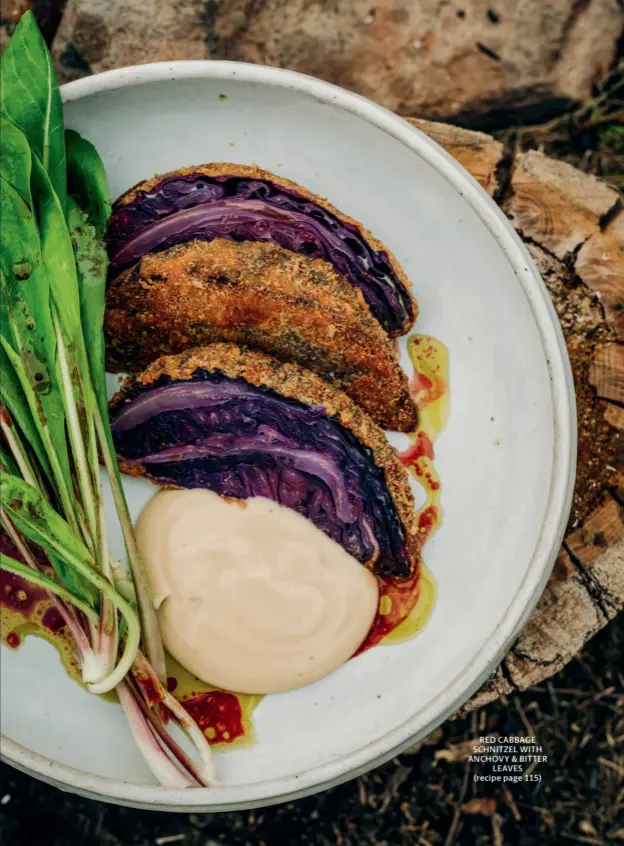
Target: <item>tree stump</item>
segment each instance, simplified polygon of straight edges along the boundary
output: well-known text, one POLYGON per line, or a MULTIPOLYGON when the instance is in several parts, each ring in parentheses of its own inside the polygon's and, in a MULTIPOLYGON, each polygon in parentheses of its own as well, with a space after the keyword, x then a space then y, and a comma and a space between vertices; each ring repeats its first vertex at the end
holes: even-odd
POLYGON ((577 396, 578 432, 578 468, 572 511, 565 539, 549 582, 531 618, 497 671, 459 712, 464 714, 493 700, 535 686, 563 668, 601 628, 624 607, 624 473, 623 450, 624 412, 624 216, 618 192, 597 179, 537 152, 520 153, 514 159, 506 155, 503 145, 488 135, 428 121, 410 121, 447 149, 477 180, 502 207, 525 242, 547 286, 562 325, 571 362, 577 396))

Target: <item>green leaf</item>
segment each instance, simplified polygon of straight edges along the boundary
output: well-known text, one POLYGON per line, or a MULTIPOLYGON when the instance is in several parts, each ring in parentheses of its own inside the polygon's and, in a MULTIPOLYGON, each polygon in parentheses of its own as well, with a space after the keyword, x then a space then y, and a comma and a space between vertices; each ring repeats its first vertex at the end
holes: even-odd
POLYGON ((0 473, 19 476, 19 471, 17 465, 12 457, 0 443, 0 473))
POLYGON ((0 199, 2 214, 0 266, 6 288, 5 301, 0 306, 9 310, 8 314, 1 313, 3 335, 12 332, 14 349, 29 350, 28 355, 34 358, 33 366, 39 361, 43 369, 37 378, 40 393, 47 392, 50 385, 50 371, 53 366, 55 346, 51 320, 49 286, 45 271, 42 248, 33 207, 31 192, 32 155, 26 138, 20 130, 2 117, 0 123, 0 199))
POLYGON ((0 201, 2 212, 2 225, 0 229, 0 325, 4 355, 0 356, 0 392, 7 406, 38 456, 43 469, 59 494, 64 487, 66 494, 61 497, 66 508, 72 508, 68 493, 72 488, 68 457, 63 404, 56 377, 56 342, 51 313, 51 296, 49 274, 46 267, 31 195, 32 155, 25 137, 17 127, 2 117, 0 121, 0 201), (40 439, 33 437, 33 427, 39 431, 40 439), (48 472, 54 468, 54 479, 48 472), (26 423, 29 415, 33 424, 26 423))
POLYGON ((46 451, 41 438, 40 429, 35 423, 19 379, 3 347, 0 345, 0 397, 7 408, 13 421, 18 427, 23 437, 30 446, 36 456, 42 471, 48 479, 52 480, 53 476, 46 451))
POLYGON ((94 583, 98 577, 93 567, 93 560, 85 546, 75 535, 68 524, 47 502, 41 492, 16 476, 8 475, 3 477, 0 495, 2 505, 18 531, 45 550, 60 580, 70 592, 92 607, 97 607, 99 600, 99 593, 94 583), (85 577, 85 570, 93 573, 93 577, 85 577))
POLYGON ((62 320, 63 331, 70 344, 80 351, 83 346, 80 316, 80 307, 78 281, 71 241, 62 207, 45 170, 38 159, 32 156, 31 184, 32 206, 38 222, 43 260, 47 273, 51 294, 62 320))
POLYGON ((34 156, 31 182, 33 201, 39 225, 43 257, 53 302, 53 326, 57 344, 56 376, 62 395, 65 412, 65 418, 86 524, 94 544, 99 549, 99 525, 97 520, 99 479, 98 454, 93 422, 96 402, 82 328, 80 309, 80 292, 73 248, 62 209, 45 171, 34 156))
POLYGON ((102 240, 111 211, 110 197, 105 169, 99 155, 93 145, 73 130, 66 130, 68 186, 69 195, 67 213, 68 222, 79 279, 81 319, 84 338, 95 391, 101 414, 108 417, 105 375, 105 356, 103 332, 108 259, 102 240))
POLYGON ((97 236, 95 227, 87 221, 86 216, 71 197, 68 197, 68 222, 79 280, 79 288, 82 328, 96 398, 102 415, 108 417, 105 370, 105 350, 103 328, 108 257, 101 241, 97 236))
POLYGON ((49 559, 52 566, 61 582, 73 595, 78 597, 93 609, 99 609, 100 601, 99 591, 77 571, 70 565, 57 556, 50 554, 49 559))
POLYGON ((29 10, 23 15, 6 47, 0 63, 0 112, 22 130, 34 152, 49 175, 52 184, 63 208, 66 196, 66 175, 64 129, 62 104, 58 83, 49 51, 36 23, 33 13, 29 10))
POLYGON ((65 140, 67 159, 68 194, 72 197, 85 214, 88 220, 94 227, 98 238, 103 238, 111 211, 111 202, 106 173, 101 159, 94 146, 72 129, 65 131, 65 140))

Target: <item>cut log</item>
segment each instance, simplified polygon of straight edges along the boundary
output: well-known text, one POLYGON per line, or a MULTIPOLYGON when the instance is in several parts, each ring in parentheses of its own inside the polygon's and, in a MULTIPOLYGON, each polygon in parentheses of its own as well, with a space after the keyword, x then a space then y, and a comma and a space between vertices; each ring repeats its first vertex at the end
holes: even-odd
POLYGON ((614 429, 624 431, 624 408, 609 404, 605 412, 605 419, 614 429))
POLYGON ((618 544, 624 537, 624 512, 621 505, 611 498, 607 498, 600 507, 595 510, 585 522, 583 526, 577 529, 567 536, 564 543, 565 547, 579 564, 584 567, 588 567, 608 549, 618 544))
POLYGON ((409 122, 422 131, 439 144, 465 168, 481 185, 491 196, 495 195, 499 187, 497 170, 504 157, 504 145, 485 133, 467 130, 453 125, 422 120, 413 118, 409 122))
POLYGON ((581 172, 569 164, 551 159, 536 151, 531 151, 517 155, 511 183, 511 194, 503 206, 515 227, 522 235, 548 250, 561 260, 578 248, 588 238, 599 231, 601 221, 615 206, 619 199, 618 193, 595 177, 581 172))
POLYGON ((586 286, 596 293, 604 310, 606 319, 618 338, 624 338, 624 214, 620 213, 603 231, 595 232, 583 245, 576 258, 575 271, 586 286))
POLYGON ((596 347, 591 360, 589 374, 590 383, 594 386, 599 397, 619 403, 624 403, 624 346, 615 342, 596 347))
POLYGON ((605 419, 605 403, 598 398, 588 379, 589 367, 596 344, 610 336, 599 303, 592 291, 577 283, 573 272, 564 264, 541 247, 528 241, 527 247, 548 289, 564 332, 570 358, 576 393, 578 428, 577 471, 570 524, 583 519, 599 504, 606 489, 617 487, 618 481, 612 458, 614 453, 612 428, 605 419))
MULTIPOLYGON (((464 714, 495 699, 538 684, 563 668, 606 623, 624 608, 624 519, 619 502, 604 492, 624 490, 623 435, 624 409, 605 400, 622 402, 623 342, 624 338, 621 304, 624 300, 623 243, 624 213, 615 214, 618 194, 595 178, 534 152, 517 155, 509 190, 501 203, 522 235, 554 302, 566 339, 576 386, 579 427, 578 471, 569 533, 558 556, 550 580, 532 616, 501 665, 457 715, 464 714), (562 260, 580 247, 573 270, 562 260), (615 216, 604 228, 603 220, 615 216)), ((420 121, 416 125, 452 153, 491 194, 504 151, 494 150, 483 135, 420 121)))
MULTIPOLYGON (((508 194, 500 200, 515 226, 519 229, 551 295, 566 338, 576 387, 579 428, 578 469, 570 531, 558 556, 550 580, 528 623, 498 669, 457 715, 464 714, 498 698, 538 684, 563 668, 606 623, 624 608, 624 521, 621 504, 604 491, 622 492, 624 475, 623 449, 624 409, 605 400, 622 402, 623 337, 620 303, 624 301, 624 274, 621 270, 624 212, 616 213, 618 193, 594 178, 535 152, 517 155, 508 194), (562 259, 580 247, 573 272, 562 259), (612 221, 602 227, 605 217, 612 221)), ((454 151, 453 129, 443 138, 435 126, 430 135, 458 158, 483 183, 484 175, 492 172, 491 154, 480 137, 463 152, 454 151)), ((427 132, 427 122, 420 121, 418 127, 427 132)))

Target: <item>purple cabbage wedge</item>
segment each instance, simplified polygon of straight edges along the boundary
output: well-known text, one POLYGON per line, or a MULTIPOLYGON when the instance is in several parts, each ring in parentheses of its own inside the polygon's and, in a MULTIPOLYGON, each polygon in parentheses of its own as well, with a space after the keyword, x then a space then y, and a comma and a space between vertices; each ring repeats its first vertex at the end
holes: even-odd
POLYGON ((328 261, 338 273, 360 289, 373 314, 391 336, 401 335, 410 328, 416 317, 417 307, 410 295, 405 275, 391 253, 353 220, 344 216, 327 203, 296 184, 256 168, 229 164, 212 164, 178 171, 141 183, 119 199, 110 220, 107 238, 111 267, 111 278, 149 253, 192 241, 228 238, 237 241, 269 241, 293 252, 328 261))
POLYGON ((146 476, 158 484, 188 488, 205 488, 234 499, 264 496, 302 514, 362 563, 373 567, 381 576, 407 577, 413 572, 418 558, 416 536, 413 529, 413 503, 404 470, 378 428, 345 396, 295 365, 280 365, 266 355, 244 352, 232 345, 218 344, 194 352, 160 358, 141 376, 128 382, 113 403, 111 422, 116 451, 123 471, 146 476), (283 385, 306 380, 305 393, 318 401, 309 404, 283 395, 283 385), (249 375, 267 362, 272 366, 260 380, 279 387, 280 391, 248 381, 249 375), (324 408, 329 398, 331 407, 342 407, 341 417, 351 422, 349 429, 324 408), (229 366, 237 354, 246 364, 229 366), (355 433, 363 433, 369 444, 362 443, 355 433), (247 376, 227 377, 222 370, 247 376))

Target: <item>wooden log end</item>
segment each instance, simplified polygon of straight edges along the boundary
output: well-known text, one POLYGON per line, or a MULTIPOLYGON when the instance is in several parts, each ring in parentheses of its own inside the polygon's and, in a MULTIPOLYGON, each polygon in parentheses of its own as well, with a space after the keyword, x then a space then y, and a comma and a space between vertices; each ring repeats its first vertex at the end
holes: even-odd
POLYGON ((566 537, 565 543, 566 547, 580 565, 586 568, 590 566, 611 547, 615 546, 624 541, 624 512, 620 504, 607 495, 601 504, 588 518, 581 527, 575 530, 566 537))
POLYGON ((531 151, 517 155, 511 182, 511 193, 503 207, 514 225, 525 237, 533 240, 561 259, 573 252, 588 238, 599 230, 600 221, 618 202, 619 196, 617 192, 595 177, 581 172, 569 164, 552 159, 536 151, 531 151))
POLYGON ((467 170, 491 196, 495 195, 499 187, 497 170, 505 155, 504 146, 489 135, 479 132, 464 129, 453 125, 412 118, 408 121, 439 144, 467 170))
POLYGON ((596 294, 604 311, 606 321, 613 330, 617 339, 624 342, 624 210, 620 212, 603 231, 594 232, 581 248, 576 258, 574 268, 581 281, 596 294))
POLYGON ((611 402, 624 403, 624 344, 613 342, 598 345, 595 349, 590 363, 589 374, 589 381, 595 388, 598 396, 611 402))

